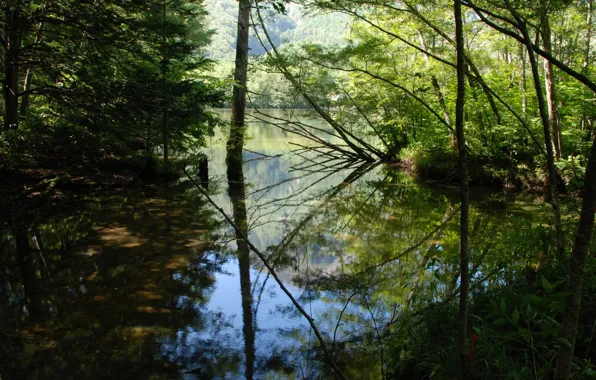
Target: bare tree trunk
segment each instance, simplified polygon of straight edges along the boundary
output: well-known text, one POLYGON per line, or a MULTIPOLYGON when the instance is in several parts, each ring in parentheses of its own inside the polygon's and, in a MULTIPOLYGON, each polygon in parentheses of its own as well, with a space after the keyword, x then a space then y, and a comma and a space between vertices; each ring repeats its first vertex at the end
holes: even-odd
POLYGON ((586 34, 584 40, 584 47, 585 45, 584 53, 584 57, 583 66, 585 71, 589 71, 590 51, 591 36, 592 28, 592 20, 593 4, 593 0, 588 0, 587 7, 588 5, 586 21, 587 27, 586 34))
POLYGON ((247 82, 248 54, 249 24, 251 0, 239 0, 239 7, 237 31, 237 41, 234 80, 234 84, 232 100, 232 115, 230 135, 227 144, 227 160, 235 159, 242 156, 245 128, 245 118, 247 82))
POLYGON ((537 60, 533 49, 533 45, 525 22, 510 4, 509 0, 505 0, 507 7, 518 23, 519 28, 523 36, 532 72, 533 81, 538 102, 541 119, 543 127, 544 139, 546 147, 546 153, 549 187, 549 200, 553 209, 554 223, 556 232, 557 252, 559 260, 564 260, 565 255, 564 234, 562 227, 557 186, 557 175, 555 167, 555 160, 551 136, 551 132, 548 112, 544 96, 542 89, 537 60))
POLYGON ((556 379, 565 380, 569 380, 577 332, 577 327, 580 310, 584 275, 585 260, 588 253, 591 236, 593 230, 596 207, 596 139, 592 144, 591 153, 589 158, 584 181, 583 197, 583 201, 578 228, 576 235, 569 266, 568 293, 570 294, 563 319, 563 325, 561 336, 569 342, 570 346, 562 344, 559 350, 559 357, 556 374, 556 379))
MULTIPOLYGON (((562 152, 562 148, 559 116, 557 106, 557 100, 554 73, 552 63, 544 58, 545 86, 549 120, 551 131, 552 144, 554 149, 555 158, 557 161, 561 158, 562 152)), ((549 18, 545 9, 542 16, 542 25, 541 32, 543 49, 549 54, 552 54, 551 33, 549 18)))
POLYGON ((469 235, 469 182, 468 177, 467 154, 464 129, 464 114, 466 75, 466 60, 464 46, 464 37, 461 4, 461 0, 454 0, 454 11, 456 31, 457 73, 456 127, 459 158, 460 180, 461 213, 460 226, 460 298, 458 324, 458 345, 460 353, 460 360, 462 379, 467 379, 468 375, 467 348, 468 300, 469 274, 469 259, 468 255, 469 235))
POLYGON ((164 146, 163 155, 164 165, 167 171, 169 163, 169 114, 167 73, 168 65, 167 32, 167 0, 163 0, 163 68, 164 97, 163 122, 163 142, 164 146))
POLYGON ((5 75, 3 93, 3 105, 4 129, 17 129, 19 116, 18 111, 18 84, 19 68, 18 63, 21 46, 21 37, 19 29, 18 31, 19 13, 19 9, 12 9, 8 8, 6 11, 5 36, 5 75))
POLYGON ((26 93, 22 97, 20 107, 20 116, 26 116, 28 111, 29 105, 29 94, 27 93, 31 87, 31 83, 33 75, 33 71, 32 67, 28 67, 26 71, 25 76, 23 83, 23 91, 26 93))
MULTIPOLYGON (((590 51, 592 24, 593 0, 588 0, 587 7, 587 16, 586 20, 587 26, 586 34, 584 40, 584 50, 583 73, 585 76, 589 75, 590 51)), ((591 123, 591 117, 588 117, 586 113, 587 112, 585 102, 584 104, 581 122, 581 128, 582 132, 586 131, 591 123)), ((587 134, 588 138, 587 141, 590 141, 591 137, 591 133, 589 130, 587 134)), ((589 90, 586 94, 590 94, 589 90)))
MULTIPOLYGON (((20 106, 20 117, 26 117, 28 110, 30 102, 30 96, 29 92, 31 88, 31 86, 33 75, 33 65, 29 64, 27 68, 23 82, 23 93, 20 106)), ((43 22, 40 22, 38 26, 38 30, 34 41, 34 45, 37 45, 41 41, 42 37, 43 26, 43 22)))

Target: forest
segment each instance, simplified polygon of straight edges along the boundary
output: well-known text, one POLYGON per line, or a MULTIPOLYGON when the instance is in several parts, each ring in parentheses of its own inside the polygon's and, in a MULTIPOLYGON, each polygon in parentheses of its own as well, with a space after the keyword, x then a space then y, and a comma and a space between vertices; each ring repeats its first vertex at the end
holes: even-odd
POLYGON ((596 40, 594 0, 0 0, 0 59, 2 83, 0 145, 0 380, 81 378, 198 379, 596 379, 596 237, 592 234, 596 213, 596 40))

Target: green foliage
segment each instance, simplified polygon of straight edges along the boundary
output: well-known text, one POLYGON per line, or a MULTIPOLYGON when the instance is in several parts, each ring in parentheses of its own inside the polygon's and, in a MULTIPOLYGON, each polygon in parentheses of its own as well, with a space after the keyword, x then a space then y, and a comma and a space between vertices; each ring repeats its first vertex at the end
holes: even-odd
MULTIPOLYGON (((348 17, 339 13, 324 13, 300 6, 294 2, 286 3, 279 1, 272 2, 261 2, 262 12, 266 19, 268 31, 276 46, 281 47, 285 44, 318 43, 325 46, 343 43, 343 37, 347 29, 348 17)), ((225 63, 230 63, 234 61, 236 41, 238 2, 234 0, 205 0, 205 7, 209 14, 207 18, 209 27, 215 30, 212 43, 208 46, 209 56, 225 63)), ((257 56, 263 55, 265 51, 252 29, 249 44, 250 53, 257 56)), ((261 30, 261 38, 265 40, 264 36, 261 30)))
MULTIPOLYGON (((15 155, 36 156, 40 165, 44 154, 50 160, 55 155, 66 161, 79 156, 85 161, 95 159, 104 154, 125 153, 127 149, 115 149, 114 145, 127 146, 131 141, 145 140, 144 144, 150 151, 163 142, 164 113, 168 113, 168 137, 175 150, 182 151, 204 144, 203 137, 216 119, 209 109, 220 102, 223 95, 218 82, 208 75, 214 63, 205 57, 205 49, 210 41, 211 32, 206 28, 205 11, 200 1, 170 0, 164 5, 163 1, 117 2, 94 4, 73 0, 68 0, 47 7, 43 2, 21 2, 10 5, 23 21, 16 26, 22 38, 18 70, 18 84, 24 83, 19 96, 20 127, 16 133, 23 142, 22 148, 30 138, 30 146, 21 151, 5 143, 3 152, 16 163, 15 155)), ((4 141, 15 140, 10 136, 5 136, 4 141)))

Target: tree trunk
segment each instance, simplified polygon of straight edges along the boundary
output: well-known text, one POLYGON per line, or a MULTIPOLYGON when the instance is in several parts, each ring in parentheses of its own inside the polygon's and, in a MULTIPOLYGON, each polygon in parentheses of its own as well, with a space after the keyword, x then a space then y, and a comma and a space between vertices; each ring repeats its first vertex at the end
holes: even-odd
MULTIPOLYGON (((450 126, 453 126, 452 121, 445 102, 442 90, 438 81, 434 73, 431 77, 431 82, 434 90, 446 123, 450 126)), ((418 36, 423 50, 426 51, 428 50, 424 39, 422 33, 418 30, 418 36)), ((456 137, 450 129, 450 142, 454 149, 457 149, 456 137)), ((429 64, 429 59, 428 54, 424 54, 425 61, 429 64)))
MULTIPOLYGON (((548 114, 551 131, 552 144, 554 149, 555 159, 558 161, 561 157, 562 151, 562 147, 560 129, 560 123, 557 105, 557 100, 555 84, 554 72, 552 63, 548 60, 544 58, 545 85, 546 93, 546 98, 548 109, 548 114)), ((543 10, 543 16, 541 32, 543 48, 547 53, 552 54, 551 33, 549 18, 547 13, 543 10)))
POLYGON ((584 61, 583 63, 584 71, 589 71, 590 51, 591 34, 592 28, 592 20, 593 4, 593 0, 589 0, 587 4, 588 8, 587 9, 587 15, 586 19, 587 27, 586 34, 584 40, 584 61))
MULTIPOLYGON (((31 86, 33 75, 33 65, 29 64, 27 68, 23 82, 23 93, 20 106, 20 117, 26 117, 28 110, 30 102, 30 96, 29 92, 31 88, 31 86)), ((40 22, 38 26, 38 30, 34 41, 34 45, 38 45, 42 38, 43 26, 43 22, 40 22)))
POLYGON ((523 119, 527 121, 527 96, 526 73, 526 55, 525 50, 523 45, 520 45, 520 85, 522 96, 522 111, 523 119))
POLYGON ((5 36, 5 74, 3 94, 3 105, 4 129, 17 129, 19 116, 18 111, 18 84, 19 68, 18 63, 21 46, 21 37, 19 29, 18 31, 19 13, 19 9, 7 9, 6 13, 5 36))
POLYGON ((539 107, 540 114, 543 127, 544 139, 546 147, 546 153, 549 187, 549 200, 553 209, 554 223, 556 232, 557 252, 559 260, 564 260, 565 255, 564 236, 561 220, 557 186, 557 175, 555 167, 555 160, 548 112, 544 96, 542 89, 537 60, 533 49, 532 44, 525 21, 522 20, 517 13, 511 6, 508 0, 506 0, 507 7, 514 16, 519 24, 519 28, 522 33, 526 47, 531 68, 534 85, 539 107))
POLYGON ((488 101, 490 106, 493 113, 494 120, 496 125, 500 125, 501 123, 500 113, 496 103, 493 96, 485 82, 482 79, 480 72, 477 68, 469 56, 466 59, 468 66, 474 75, 477 79, 488 101))
POLYGON ((28 67, 26 71, 25 76, 23 83, 23 91, 26 93, 22 97, 20 107, 20 115, 24 117, 26 116, 28 111, 29 105, 29 94, 27 93, 31 87, 31 81, 33 76, 33 72, 32 67, 28 67))
MULTIPOLYGON (((587 4, 587 15, 586 19, 587 27, 586 34, 584 40, 584 49, 583 74, 587 76, 589 75, 590 51, 592 24, 593 0, 589 0, 587 4)), ((584 103, 581 122, 581 128, 582 132, 586 132, 587 141, 591 141, 591 130, 588 130, 588 126, 590 126, 592 121, 592 117, 587 115, 587 105, 585 101, 584 103)), ((588 98, 593 92, 587 91, 586 98, 588 98)))
POLYGON ((167 0, 163 0, 163 21, 164 25, 163 32, 163 75, 164 91, 163 128, 163 141, 164 147, 163 154, 164 166, 167 171, 169 163, 169 107, 167 74, 168 64, 167 34, 167 0))
POLYGON ((239 7, 237 31, 237 40, 234 79, 234 85, 232 99, 232 115, 230 135, 227 144, 227 160, 234 159, 241 156, 244 142, 247 81, 248 55, 249 25, 249 21, 251 4, 251 0, 239 0, 239 7))
POLYGON ((462 12, 461 0, 454 0, 454 11, 456 31, 457 73, 456 127, 456 131, 458 147, 460 176, 461 217, 460 222, 460 298, 458 324, 458 344, 460 355, 460 360, 462 379, 467 379, 468 366, 467 353, 468 298, 469 276, 469 259, 468 254, 469 234, 468 230, 469 208, 469 182, 468 177, 467 154, 464 129, 464 114, 466 75, 465 70, 466 62, 464 46, 464 42, 462 12))
POLYGON ((577 327, 580 310, 584 275, 584 270, 585 260, 588 253, 591 236, 593 230, 596 207, 596 138, 593 142, 584 180, 583 201, 578 228, 576 235, 569 266, 568 292, 569 296, 565 313, 563 317, 563 324, 561 336, 569 342, 570 346, 562 344, 559 350, 559 357, 556 374, 556 379, 565 380, 569 380, 577 332, 577 327))

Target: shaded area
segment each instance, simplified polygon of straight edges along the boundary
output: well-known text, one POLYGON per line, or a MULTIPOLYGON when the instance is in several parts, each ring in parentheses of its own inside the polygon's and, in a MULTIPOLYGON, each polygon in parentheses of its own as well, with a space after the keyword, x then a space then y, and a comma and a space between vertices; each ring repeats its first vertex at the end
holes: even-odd
POLYGON ((187 370, 204 361, 214 368, 213 357, 228 358, 234 363, 234 354, 227 351, 221 352, 214 339, 192 358, 186 358, 183 353, 169 354, 162 343, 175 338, 177 328, 190 324, 199 325, 216 336, 220 317, 203 309, 210 296, 214 272, 221 264, 221 257, 208 249, 212 246, 211 231, 215 222, 201 211, 201 202, 197 199, 175 196, 181 189, 147 189, 156 193, 149 196, 139 191, 124 191, 83 199, 72 207, 63 207, 52 219, 39 221, 33 226, 24 226, 12 234, 5 232, 3 237, 2 288, 2 365, 4 378, 43 378, 115 376, 168 377, 187 370))

